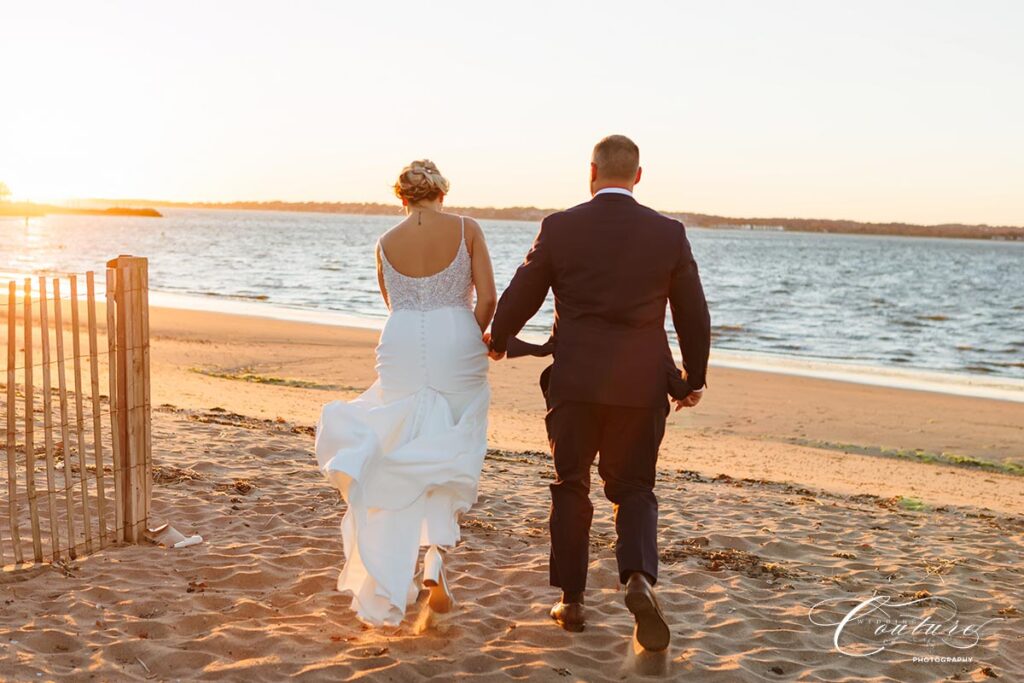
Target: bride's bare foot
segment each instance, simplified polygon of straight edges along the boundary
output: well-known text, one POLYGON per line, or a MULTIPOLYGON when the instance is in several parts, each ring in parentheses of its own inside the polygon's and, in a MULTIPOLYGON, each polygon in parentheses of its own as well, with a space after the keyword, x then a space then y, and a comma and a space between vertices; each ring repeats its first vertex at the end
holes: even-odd
POLYGON ((429 590, 428 605, 432 611, 439 613, 446 613, 450 611, 454 602, 445 577, 442 556, 437 546, 430 546, 424 557, 424 563, 423 586, 429 590))

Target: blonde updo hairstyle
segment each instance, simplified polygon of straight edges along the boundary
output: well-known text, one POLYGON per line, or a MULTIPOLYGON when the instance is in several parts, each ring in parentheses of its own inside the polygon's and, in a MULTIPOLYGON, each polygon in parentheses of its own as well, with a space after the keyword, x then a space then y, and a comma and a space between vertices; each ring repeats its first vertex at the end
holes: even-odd
POLYGON ((395 195, 409 206, 425 200, 433 200, 449 192, 449 181, 440 172, 435 164, 428 159, 414 161, 405 167, 400 174, 394 186, 395 195))

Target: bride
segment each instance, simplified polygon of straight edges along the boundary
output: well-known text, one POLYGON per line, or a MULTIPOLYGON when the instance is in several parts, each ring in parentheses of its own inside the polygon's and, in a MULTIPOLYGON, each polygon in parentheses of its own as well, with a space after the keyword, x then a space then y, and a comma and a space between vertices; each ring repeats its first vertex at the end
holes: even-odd
POLYGON ((496 307, 496 292, 490 259, 480 226, 475 220, 444 212, 441 205, 450 185, 430 160, 420 160, 403 169, 394 188, 408 216, 378 239, 376 254, 380 291, 390 313, 376 349, 377 381, 352 402, 333 401, 324 406, 317 426, 315 450, 320 469, 348 503, 341 527, 345 559, 337 589, 353 593, 353 607, 360 619, 372 625, 398 624, 419 592, 414 580, 420 547, 426 546, 422 584, 430 590, 429 605, 434 611, 447 612, 453 603, 444 575, 441 547, 452 547, 461 537, 457 518, 476 501, 478 480, 486 450, 488 406, 487 351, 482 338, 496 307))

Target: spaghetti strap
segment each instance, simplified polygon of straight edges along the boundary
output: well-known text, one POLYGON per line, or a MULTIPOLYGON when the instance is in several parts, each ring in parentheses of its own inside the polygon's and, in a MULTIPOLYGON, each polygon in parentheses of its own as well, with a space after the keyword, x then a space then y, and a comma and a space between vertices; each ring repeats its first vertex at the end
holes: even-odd
POLYGON ((465 242, 465 227, 464 216, 460 215, 461 233, 461 240, 464 244, 465 242))

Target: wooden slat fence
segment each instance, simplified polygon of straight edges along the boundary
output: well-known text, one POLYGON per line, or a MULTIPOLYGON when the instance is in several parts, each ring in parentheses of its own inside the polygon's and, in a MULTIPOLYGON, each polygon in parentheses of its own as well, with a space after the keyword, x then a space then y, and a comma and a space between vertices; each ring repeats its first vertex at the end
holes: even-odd
POLYGON ((105 272, 105 302, 98 303, 95 273, 86 273, 83 299, 78 276, 26 278, 22 283, 8 282, 6 313, 6 383, 0 397, 0 413, 5 414, 6 432, 0 463, 6 460, 7 487, 0 486, 0 565, 73 559, 119 542, 141 542, 144 538, 151 500, 152 473, 150 411, 148 306, 148 266, 146 258, 121 256, 109 262, 105 272), (102 346, 100 324, 104 319, 105 342, 102 346))

